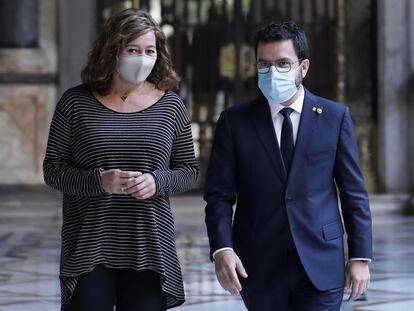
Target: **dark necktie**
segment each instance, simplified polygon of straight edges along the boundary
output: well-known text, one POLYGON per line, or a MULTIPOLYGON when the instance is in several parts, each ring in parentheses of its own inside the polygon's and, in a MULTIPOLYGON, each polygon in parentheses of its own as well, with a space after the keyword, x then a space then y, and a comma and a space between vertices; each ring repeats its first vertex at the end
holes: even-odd
POLYGON ((290 116, 293 111, 293 108, 284 108, 279 112, 283 115, 284 119, 282 126, 281 137, 281 144, 280 142, 281 151, 286 170, 289 172, 290 167, 293 154, 294 146, 293 132, 293 128, 290 116))

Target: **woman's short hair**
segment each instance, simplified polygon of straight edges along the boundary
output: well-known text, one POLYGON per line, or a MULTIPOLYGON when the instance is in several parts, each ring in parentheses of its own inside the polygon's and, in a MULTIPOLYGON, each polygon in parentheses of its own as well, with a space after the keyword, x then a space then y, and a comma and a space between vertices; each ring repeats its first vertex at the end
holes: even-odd
POLYGON ((178 87, 179 79, 173 68, 171 58, 166 46, 166 38, 159 26, 151 16, 151 15, 144 11, 135 9, 126 9, 115 14, 106 21, 88 56, 88 62, 81 74, 82 81, 90 87, 92 91, 96 92, 102 96, 107 95, 110 91, 113 79, 113 76, 117 69, 119 56, 128 44, 140 36, 150 31, 154 32, 156 40, 157 58, 155 65, 147 80, 156 85, 159 89, 164 90, 176 89, 178 87))

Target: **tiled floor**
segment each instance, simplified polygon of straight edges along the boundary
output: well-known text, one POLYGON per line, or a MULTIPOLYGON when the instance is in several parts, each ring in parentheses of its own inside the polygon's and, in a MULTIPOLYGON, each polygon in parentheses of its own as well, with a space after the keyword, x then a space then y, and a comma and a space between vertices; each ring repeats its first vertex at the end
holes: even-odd
MULTIPOLYGON (((59 309, 59 295, 58 272, 60 231, 60 204, 59 197, 56 193, 40 189, 26 188, 1 188, 0 193, 0 311, 54 311, 59 309)), ((365 300, 349 304, 344 300, 342 310, 386 311, 414 311, 414 217, 374 213, 374 241, 375 261, 371 264, 372 274, 372 283, 365 300)), ((206 235, 203 217, 203 203, 200 196, 175 197, 172 201, 176 220, 177 244, 183 268, 187 298, 187 304, 174 310, 181 311, 208 311, 212 310, 241 311, 245 309, 240 299, 226 294, 216 282, 212 265, 209 261, 206 235)))

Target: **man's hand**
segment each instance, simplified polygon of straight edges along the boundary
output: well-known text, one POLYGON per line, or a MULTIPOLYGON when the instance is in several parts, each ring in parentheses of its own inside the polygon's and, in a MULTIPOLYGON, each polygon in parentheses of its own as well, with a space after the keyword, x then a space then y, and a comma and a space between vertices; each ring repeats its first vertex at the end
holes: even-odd
POLYGON ((360 295, 368 289, 370 281, 370 274, 369 269, 368 262, 363 261, 359 260, 349 261, 346 268, 345 283, 345 288, 347 289, 352 288, 351 294, 348 300, 354 300, 358 299, 360 295))
POLYGON ((233 295, 238 295, 242 289, 237 273, 244 278, 248 277, 240 259, 233 250, 224 250, 219 252, 215 256, 215 269, 217 278, 220 284, 224 289, 228 291, 233 295))
POLYGON ((104 189, 107 193, 116 194, 124 194, 126 189, 126 185, 130 180, 134 180, 134 177, 142 176, 142 173, 138 172, 122 171, 118 169, 109 169, 111 170, 106 170, 101 173, 101 177, 102 185, 104 189))
POLYGON ((156 192, 156 184, 154 178, 151 174, 146 173, 134 178, 129 180, 126 185, 126 193, 131 195, 138 199, 140 199, 144 200, 150 198, 154 196, 156 192))

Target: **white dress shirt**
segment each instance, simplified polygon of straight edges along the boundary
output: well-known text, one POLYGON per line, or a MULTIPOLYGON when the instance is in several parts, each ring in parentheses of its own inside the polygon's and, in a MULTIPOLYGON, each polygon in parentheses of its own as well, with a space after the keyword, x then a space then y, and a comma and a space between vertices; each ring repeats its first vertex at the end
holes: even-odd
POLYGON ((283 124, 284 118, 280 111, 284 108, 288 107, 293 109, 293 112, 289 115, 292 123, 294 144, 296 144, 296 140, 299 127, 300 119, 303 107, 304 99, 304 91, 302 85, 299 90, 300 94, 296 99, 290 106, 286 106, 276 103, 269 102, 273 123, 277 139, 280 148, 282 126, 283 124))
MULTIPOLYGON (((293 109, 293 112, 289 115, 292 123, 294 144, 296 144, 296 140, 300 123, 300 119, 303 107, 304 101, 304 92, 305 94, 302 84, 299 91, 300 93, 294 102, 289 106, 285 106, 278 103, 273 103, 269 101, 270 110, 275 131, 277 140, 280 148, 281 134, 284 117, 280 112, 282 109, 288 107, 293 109)), ((220 252, 226 250, 233 250, 229 247, 217 249, 213 254, 213 258, 215 258, 215 255, 220 252)), ((370 262, 372 259, 364 258, 350 258, 349 261, 360 260, 366 261, 370 262)))

